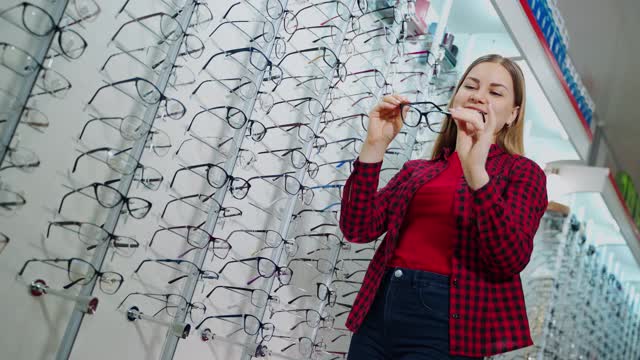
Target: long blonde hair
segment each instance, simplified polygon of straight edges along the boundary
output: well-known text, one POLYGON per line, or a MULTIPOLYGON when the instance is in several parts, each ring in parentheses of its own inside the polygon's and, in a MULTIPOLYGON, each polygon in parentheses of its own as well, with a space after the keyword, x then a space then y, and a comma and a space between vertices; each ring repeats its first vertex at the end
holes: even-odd
MULTIPOLYGON (((526 98, 524 77, 521 68, 512 60, 496 54, 490 54, 478 58, 468 67, 460 79, 450 100, 448 106, 451 107, 454 99, 460 87, 470 71, 477 65, 481 63, 489 62, 501 64, 509 73, 512 79, 514 90, 514 106, 519 106, 519 111, 517 116, 513 123, 509 126, 505 125, 498 133, 496 139, 496 143, 508 153, 522 155, 524 154, 524 142, 523 144, 524 130, 525 102, 526 98)), ((449 148, 452 152, 456 147, 457 129, 454 122, 448 117, 445 121, 444 128, 444 132, 439 134, 435 141, 434 147, 431 156, 434 159, 440 156, 445 148, 449 148)))

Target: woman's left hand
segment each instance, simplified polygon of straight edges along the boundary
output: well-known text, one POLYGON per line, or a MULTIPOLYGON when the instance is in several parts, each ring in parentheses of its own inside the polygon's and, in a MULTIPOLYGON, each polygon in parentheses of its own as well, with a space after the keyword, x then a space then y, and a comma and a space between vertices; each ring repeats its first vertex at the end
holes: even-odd
POLYGON ((489 151, 494 138, 497 123, 491 103, 488 103, 488 111, 483 118, 487 121, 482 123, 482 116, 479 116, 478 111, 472 109, 460 108, 450 109, 451 115, 457 126, 456 150, 460 159, 461 163, 467 183, 473 190, 477 190, 489 182, 489 177, 486 171, 485 167, 489 151))

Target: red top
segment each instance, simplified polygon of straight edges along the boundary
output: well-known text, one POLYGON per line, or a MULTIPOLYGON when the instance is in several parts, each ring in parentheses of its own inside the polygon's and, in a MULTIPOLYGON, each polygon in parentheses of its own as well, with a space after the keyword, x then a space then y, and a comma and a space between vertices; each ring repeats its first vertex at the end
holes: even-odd
POLYGON ((449 276, 451 272, 451 259, 453 255, 453 245, 456 234, 456 225, 453 213, 454 194, 456 186, 460 183, 463 171, 456 151, 448 159, 448 167, 431 181, 420 187, 411 200, 403 225, 400 231, 400 239, 388 267, 400 267, 437 273, 449 276))

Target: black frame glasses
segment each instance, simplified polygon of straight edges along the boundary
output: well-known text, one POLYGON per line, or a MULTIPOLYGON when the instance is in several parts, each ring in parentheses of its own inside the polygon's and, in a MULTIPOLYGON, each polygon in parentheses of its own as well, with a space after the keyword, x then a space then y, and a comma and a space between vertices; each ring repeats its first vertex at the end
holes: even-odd
POLYGON ((4 188, 0 187, 0 215, 6 216, 14 213, 20 208, 26 204, 26 200, 23 195, 14 191, 4 188))
POLYGON ((30 53, 12 44, 4 42, 0 42, 0 63, 13 72, 20 76, 25 76, 42 67, 41 66, 30 53))
POLYGON ((8 245, 9 244, 10 240, 9 236, 1 232, 0 233, 0 254, 5 250, 8 245))
POLYGON ((450 122, 448 120, 451 114, 443 109, 438 105, 429 101, 425 101, 423 102, 418 102, 402 104, 400 106, 400 110, 403 122, 406 126, 413 127, 419 126, 423 121, 426 125, 432 132, 440 134, 445 132, 450 122), (438 119, 444 115, 445 119, 438 119), (432 118, 436 115, 438 118, 434 119, 432 118), (408 111, 403 109, 408 108, 408 111))
POLYGON ((293 262, 301 262, 305 263, 312 262, 316 262, 316 266, 317 271, 323 274, 332 274, 338 270, 338 268, 332 264, 329 260, 322 258, 294 258, 288 261, 290 262, 286 266, 290 268, 293 262))
MULTIPOLYGON (((276 32, 273 24, 271 21, 261 20, 227 20, 223 18, 225 21, 220 22, 217 26, 209 35, 211 38, 223 25, 228 24, 233 26, 246 36, 249 40, 250 43, 256 42, 256 40, 261 39, 266 43, 273 41, 276 37, 276 32), (257 31, 257 35, 250 34, 241 28, 238 24, 262 24, 262 28, 261 31, 257 31)), ((279 51, 282 52, 282 47, 286 48, 286 44, 283 39, 280 38, 281 44, 275 44, 275 48, 280 48, 279 51)))
MULTIPOLYGON (((270 316, 270 320, 276 313, 286 313, 293 314, 299 312, 304 312, 304 316, 305 320, 303 320, 292 326, 289 330, 293 331, 302 324, 306 324, 312 328, 318 328, 322 323, 322 327, 331 328, 335 322, 335 318, 328 313, 320 314, 317 310, 313 309, 292 309, 290 310, 279 310, 271 311, 270 316)), ((301 317, 303 316, 296 315, 296 317, 301 317)))
POLYGON ((69 221, 53 221, 48 224, 46 236, 48 239, 52 227, 55 226, 76 233, 80 241, 87 245, 86 250, 92 250, 103 243, 108 241, 117 253, 124 256, 131 256, 140 245, 138 241, 130 237, 117 235, 109 232, 101 226, 89 222, 69 221))
POLYGON ((327 66, 335 70, 335 75, 340 81, 345 82, 348 72, 345 64, 341 61, 333 50, 325 46, 319 46, 321 47, 316 47, 290 52, 284 55, 277 65, 280 67, 287 57, 297 54, 302 54, 310 52, 316 52, 320 51, 322 54, 310 60, 309 63, 314 62, 321 58, 327 66))
MULTIPOLYGON (((42 133, 49 125, 49 120, 46 114, 36 108, 25 106, 20 119, 20 124, 24 124, 37 131, 42 133)), ((8 116, 18 109, 14 108, 15 105, 13 99, 4 108, 0 114, 0 124, 4 123, 8 121, 8 116)), ((8 96, 14 99, 16 97, 0 88, 0 93, 3 93, 3 96, 8 96)))
POLYGON ((266 115, 270 114, 273 109, 276 105, 285 104, 285 103, 293 107, 294 109, 298 109, 302 104, 307 104, 307 109, 312 116, 318 116, 326 112, 324 105, 318 100, 316 98, 307 96, 307 97, 296 98, 292 99, 286 99, 269 104, 269 105, 265 111, 266 115), (311 102, 314 102, 319 106, 314 108, 311 102), (298 103, 292 103, 296 101, 298 103), (319 111, 315 110, 319 108, 319 111))
POLYGON ((247 191, 247 195, 251 185, 252 180, 261 180, 266 181, 269 179, 274 182, 280 179, 284 179, 284 190, 287 194, 292 195, 299 195, 301 200, 308 205, 312 202, 315 195, 314 191, 308 187, 302 184, 292 174, 295 174, 295 172, 287 172, 279 174, 256 176, 248 178, 247 181, 248 186, 247 191))
POLYGON ((102 123, 114 129, 118 130, 122 137, 126 140, 133 141, 141 138, 147 134, 151 128, 151 125, 138 116, 132 115, 127 115, 123 117, 115 116, 97 117, 92 115, 91 119, 86 121, 78 137, 81 140, 89 124, 96 122, 102 123), (121 124, 118 127, 110 123, 113 121, 117 121, 121 124))
POLYGON ((201 228, 202 223, 200 226, 186 225, 166 227, 162 227, 154 232, 148 246, 152 247, 154 241, 157 235, 166 231, 174 234, 184 239, 191 248, 187 250, 179 256, 181 258, 190 252, 199 249, 203 249, 210 245, 209 249, 213 252, 214 256, 220 259, 225 259, 232 248, 231 244, 225 239, 213 236, 205 230, 201 228))
MULTIPOLYGON (((180 15, 181 11, 179 11, 172 15, 162 12, 158 12, 146 15, 127 21, 120 26, 111 38, 111 41, 115 41, 117 37, 124 28, 129 25, 139 23, 150 19, 159 18, 159 26, 161 35, 161 42, 168 41, 174 41, 181 37, 185 32, 185 31, 177 20, 178 15, 180 15)), ((152 31, 156 36, 158 34, 152 31)))
POLYGON ((188 126, 186 131, 190 131, 192 126, 196 119, 204 115, 208 114, 212 115, 221 120, 225 121, 228 125, 234 129, 241 129, 246 123, 248 119, 245 113, 240 109, 236 107, 232 106, 228 106, 216 106, 204 109, 194 115, 191 121, 188 126), (214 112, 214 110, 219 110, 224 109, 226 114, 222 117, 214 112))
POLYGON ((226 58, 238 54, 249 52, 249 62, 256 71, 266 71, 265 79, 271 80, 276 85, 282 81, 283 71, 279 64, 274 64, 260 49, 253 47, 246 47, 244 48, 240 48, 225 50, 212 55, 203 66, 201 71, 205 70, 215 58, 222 55, 226 58))
MULTIPOLYGON (((337 17, 341 19, 345 22, 351 20, 353 16, 350 10, 350 7, 340 0, 329 0, 311 4, 298 9, 295 13, 290 11, 285 15, 284 28, 287 33, 292 34, 299 28, 299 22, 298 17, 301 13, 313 8, 317 9, 323 5, 335 4, 335 10, 334 12, 338 15, 335 18, 337 17)), ((359 0, 358 5, 364 2, 359 0)), ((334 18, 326 20, 325 22, 332 20, 334 18)))
POLYGON ((295 256, 298 250, 298 245, 293 239, 285 239, 278 231, 267 229, 241 229, 230 232, 226 239, 230 240, 236 234, 245 234, 255 238, 265 245, 259 250, 255 251, 253 255, 257 254, 266 249, 280 247, 283 243, 286 253, 290 256, 295 256))
POLYGON ((316 134, 310 126, 307 123, 297 122, 296 123, 292 123, 275 125, 267 127, 264 127, 264 133, 257 132, 253 132, 250 134, 253 139, 258 138, 263 139, 266 133, 270 129, 281 129, 285 132, 289 132, 297 128, 297 134, 299 139, 304 142, 308 142, 313 140, 313 147, 317 149, 318 153, 323 151, 326 147, 327 140, 322 136, 316 134))
POLYGON ((62 54, 71 59, 77 59, 83 55, 88 45, 85 39, 77 32, 68 27, 79 22, 79 20, 61 27, 56 24, 52 16, 45 10, 41 7, 27 2, 22 2, 12 7, 5 9, 0 12, 0 16, 9 22, 21 28, 30 34, 39 37, 47 36, 54 31, 58 33, 58 45, 62 54), (21 25, 8 17, 10 11, 22 8, 21 15, 21 25), (77 42, 80 46, 72 46, 77 42))
POLYGON ((208 163, 198 164, 190 166, 183 166, 175 172, 169 187, 173 187, 177 174, 181 171, 190 171, 195 173, 199 176, 204 177, 192 170, 202 168, 206 168, 206 179, 209 185, 216 189, 220 189, 230 180, 229 190, 234 198, 241 200, 247 196, 250 186, 249 181, 242 178, 229 175, 226 170, 217 164, 208 163))
POLYGON ((7 149, 5 161, 1 167, 0 166, 0 171, 3 171, 7 169, 14 168, 19 169, 26 172, 31 172, 40 165, 40 161, 36 153, 29 149, 22 147, 13 147, 9 146, 7 149))
POLYGON ((255 261, 258 272, 258 276, 248 281, 247 285, 251 284, 260 278, 269 278, 277 274, 277 278, 281 285, 285 285, 289 284, 293 275, 293 271, 289 267, 283 266, 279 266, 269 258, 261 257, 251 257, 249 258, 239 259, 226 262, 220 270, 219 273, 221 274, 227 266, 233 263, 241 263, 245 264, 248 262, 255 261))
POLYGON ((105 272, 100 271, 92 264, 80 258, 67 258, 39 259, 33 258, 25 262, 17 275, 22 276, 30 263, 38 262, 50 265, 67 271, 68 278, 71 282, 62 288, 68 289, 77 284, 86 285, 90 283, 97 277, 99 280, 99 288, 106 294, 113 295, 119 290, 125 278, 119 273, 111 271, 105 272), (66 268, 58 266, 57 263, 66 263, 66 268))
POLYGON ((209 319, 228 319, 239 318, 243 320, 243 329, 247 335, 257 335, 259 332, 261 338, 266 341, 270 340, 273 335, 275 328, 274 324, 270 323, 262 323, 258 318, 253 315, 249 314, 231 314, 229 315, 222 315, 208 316, 201 321, 195 328, 198 329, 209 319))
POLYGON ((283 149, 271 150, 267 150, 258 152, 257 154, 268 154, 282 153, 278 156, 283 157, 290 155, 290 161, 293 167, 297 169, 301 169, 306 167, 308 176, 311 178, 315 178, 317 176, 319 168, 317 163, 309 160, 304 154, 301 147, 297 147, 295 148, 283 149))
POLYGON ((225 289, 234 292, 238 293, 242 292, 246 292, 250 293, 251 303, 258 308, 262 308, 266 307, 269 302, 279 302, 279 298, 271 295, 265 291, 266 290, 241 287, 218 285, 213 288, 206 296, 207 299, 212 296, 213 292, 217 289, 225 289))
POLYGON ((318 132, 320 133, 324 132, 331 123, 338 122, 337 126, 341 126, 346 123, 353 119, 360 118, 360 123, 363 130, 367 132, 367 127, 365 123, 365 118, 369 119, 368 114, 362 113, 358 113, 356 114, 352 114, 327 120, 322 120, 321 122, 325 126, 318 132))
POLYGON ((164 305, 151 316, 155 317, 163 311, 168 315, 174 318, 179 310, 185 309, 187 312, 191 321, 195 323, 199 322, 203 319, 205 314, 206 314, 207 308, 205 304, 201 302, 189 302, 183 295, 172 293, 148 293, 134 292, 127 295, 116 308, 120 308, 131 296, 141 296, 161 302, 164 305))
MULTIPOLYGON (((333 289, 332 289, 327 285, 323 283, 317 282, 317 293, 316 295, 319 300, 327 303, 327 306, 335 306, 337 299, 337 292, 333 289)), ((290 305, 300 299, 305 298, 314 297, 308 294, 304 294, 296 297, 286 303, 290 305)))
MULTIPOLYGON (((182 272, 182 270, 172 266, 167 264, 177 264, 175 265, 187 264, 191 265, 198 271, 200 280, 219 280, 219 274, 213 271, 209 270, 204 270, 191 261, 182 259, 175 259, 163 258, 161 259, 146 259, 142 261, 134 271, 134 274, 137 274, 144 264, 149 263, 157 263, 161 265, 165 266, 177 271, 182 272)), ((190 274, 186 274, 175 277, 167 282, 168 284, 172 284, 180 280, 188 278, 190 274)))
POLYGON ((214 211, 218 213, 220 217, 225 218, 238 216, 242 216, 242 211, 235 207, 223 207, 217 200, 213 198, 213 194, 208 195, 198 193, 200 194, 194 194, 178 197, 173 197, 173 199, 167 202, 161 214, 161 218, 164 218, 166 212, 170 204, 177 202, 181 202, 186 204, 205 213, 209 213, 209 209, 198 206, 201 205, 205 205, 208 201, 212 201, 217 206, 214 211), (194 199, 196 198, 199 200, 200 204, 194 204, 184 200, 190 199, 194 199))
POLYGON ((284 353, 294 346, 298 344, 298 350, 301 355, 305 358, 309 358, 313 353, 319 349, 325 349, 326 345, 323 341, 317 342, 319 343, 314 343, 312 339, 308 337, 300 337, 296 339, 290 336, 274 336, 272 337, 277 338, 289 339, 293 342, 281 349, 280 352, 284 353))
POLYGON ((72 174, 76 172, 79 161, 82 157, 87 156, 95 159, 94 154, 101 153, 106 153, 106 160, 100 162, 104 163, 111 169, 123 175, 129 175, 142 165, 132 156, 128 153, 132 150, 132 147, 126 148, 121 150, 108 147, 100 147, 83 152, 75 159, 72 170, 72 174))
POLYGON ((133 82, 136 88, 138 95, 142 102, 148 105, 152 105, 160 102, 164 102, 164 112, 170 119, 179 120, 186 114, 186 108, 184 104, 175 98, 168 98, 160 91, 154 83, 141 77, 133 77, 131 78, 109 83, 98 88, 87 103, 90 104, 94 101, 96 97, 103 89, 133 82))
MULTIPOLYGON (((188 27, 199 27, 204 24, 210 23, 213 19, 213 14, 206 2, 194 1, 195 7, 192 16, 192 20, 188 27), (204 11, 202 10, 204 7, 204 11)), ((117 13, 116 16, 124 12, 130 0, 126 0, 121 7, 117 13)), ((173 8, 179 13, 177 14, 181 13, 183 9, 177 8, 173 8)))
POLYGON ((67 193, 63 196, 58 209, 58 213, 61 213, 64 202, 67 197, 75 193, 79 193, 89 197, 95 200, 103 207, 109 209, 114 207, 123 202, 125 203, 128 213, 133 217, 137 219, 142 219, 148 214, 152 206, 150 201, 137 197, 129 197, 124 195, 118 190, 110 186, 103 183, 94 182, 90 184, 73 190, 67 193), (92 189, 95 197, 81 192, 87 189, 92 189))

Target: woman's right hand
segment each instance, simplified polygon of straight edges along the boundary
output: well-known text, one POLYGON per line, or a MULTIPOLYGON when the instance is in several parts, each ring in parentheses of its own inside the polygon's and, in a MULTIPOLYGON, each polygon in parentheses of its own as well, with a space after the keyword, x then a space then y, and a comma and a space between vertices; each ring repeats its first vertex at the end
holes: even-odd
MULTIPOLYGON (((387 148, 400 131, 403 124, 400 106, 402 103, 411 103, 407 98, 400 95, 395 94, 393 95, 387 95, 377 104, 373 108, 369 114, 369 121, 366 139, 360 154, 360 160, 364 162, 376 162, 381 161, 387 148)), ((405 107, 403 111, 405 115, 409 108, 405 107)))
MULTIPOLYGON (((407 98, 396 94, 392 95, 387 95, 377 104, 373 108, 369 114, 369 122, 366 140, 367 143, 377 146, 387 148, 400 131, 403 124, 400 108, 401 104, 410 102, 407 98)), ((410 109, 406 106, 404 109, 405 114, 410 109)))

